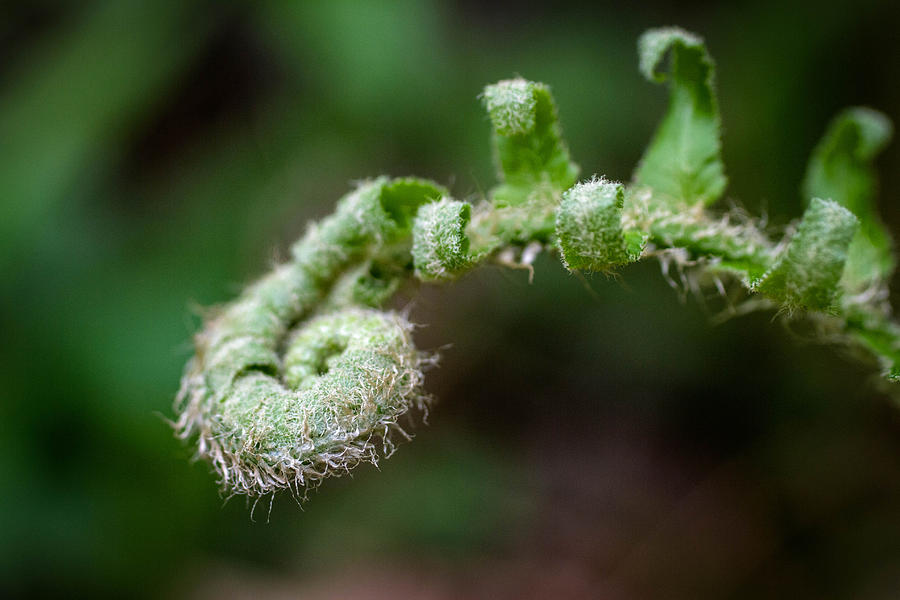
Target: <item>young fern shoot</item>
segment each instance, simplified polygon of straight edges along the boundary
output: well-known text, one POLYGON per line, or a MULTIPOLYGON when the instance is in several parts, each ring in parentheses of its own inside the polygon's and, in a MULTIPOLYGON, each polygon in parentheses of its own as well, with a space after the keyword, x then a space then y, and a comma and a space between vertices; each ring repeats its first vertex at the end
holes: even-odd
POLYGON ((527 263, 526 248, 557 252, 569 271, 611 272, 633 262, 672 250, 710 274, 731 276, 785 314, 813 316, 827 325, 829 339, 863 348, 878 361, 888 381, 900 380, 900 328, 892 319, 886 286, 895 266, 891 238, 876 213, 873 160, 892 134, 889 120, 871 109, 856 108, 840 113, 813 154, 804 184, 808 206, 795 232, 773 241, 754 220, 711 211, 728 184, 721 156, 720 118, 714 87, 714 65, 701 38, 675 27, 650 30, 638 41, 640 69, 649 81, 669 85, 670 105, 628 185, 595 176, 577 183, 578 171, 563 140, 555 104, 547 86, 517 78, 489 85, 481 96, 493 127, 492 144, 500 182, 478 206, 455 200, 444 187, 422 179, 381 177, 362 183, 340 201, 334 214, 311 226, 292 249, 291 257, 212 316, 195 339, 195 354, 187 366, 175 404, 177 435, 197 443, 197 455, 209 461, 226 491, 256 496, 286 488, 301 496, 303 488, 392 452, 395 439, 408 438, 400 423, 404 414, 426 410, 430 399, 422 390, 424 371, 434 358, 415 349, 406 316, 382 308, 403 284, 450 281, 489 260, 504 264, 517 254, 527 263))

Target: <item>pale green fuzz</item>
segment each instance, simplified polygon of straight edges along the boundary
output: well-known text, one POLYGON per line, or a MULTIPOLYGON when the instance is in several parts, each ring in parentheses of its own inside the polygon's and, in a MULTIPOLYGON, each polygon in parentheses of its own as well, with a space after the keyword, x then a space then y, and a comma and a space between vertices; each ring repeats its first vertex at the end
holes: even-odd
POLYGON ((483 100, 493 126, 493 150, 501 183, 491 191, 491 200, 496 207, 519 206, 526 204, 557 203, 562 192, 575 183, 580 168, 570 159, 568 148, 563 141, 555 104, 547 85, 514 78, 485 87, 483 100))
POLYGON ((723 194, 726 184, 720 153, 720 128, 712 62, 700 38, 674 27, 649 31, 640 40, 640 69, 649 80, 670 82, 671 103, 636 172, 634 184, 626 186, 596 177, 576 185, 578 167, 571 161, 548 87, 517 78, 486 87, 483 97, 493 128, 492 142, 501 182, 476 206, 451 199, 447 189, 424 179, 380 177, 363 183, 339 201, 335 213, 313 225, 292 248, 290 261, 277 267, 208 319, 195 341, 195 355, 188 364, 176 402, 178 435, 196 440, 198 455, 210 461, 228 491, 256 495, 287 488, 301 495, 301 488, 392 451, 394 435, 407 436, 398 423, 412 409, 428 408, 422 389, 423 370, 432 360, 415 349, 410 336, 412 327, 403 316, 381 309, 398 290, 416 281, 448 281, 491 259, 501 264, 529 268, 540 249, 557 250, 568 270, 606 272, 648 256, 659 257, 665 269, 675 260, 681 274, 712 273, 698 283, 719 282, 720 273, 735 274, 748 290, 768 297, 789 316, 813 310, 828 339, 864 347, 877 357, 888 380, 900 381, 900 327, 892 320, 886 285, 895 265, 890 238, 876 213, 873 159, 891 134, 886 118, 868 109, 852 109, 837 118, 813 155, 804 187, 813 198, 795 234, 772 240, 760 222, 736 210, 715 214, 706 208, 723 194), (667 73, 660 68, 666 57, 671 57, 667 73))
POLYGON ((518 135, 529 135, 534 129, 536 124, 537 100, 535 83, 520 78, 511 80, 502 81, 486 87, 483 93, 484 103, 496 134, 507 137, 518 135))
POLYGON ((389 442, 391 430, 398 428, 398 419, 414 406, 424 407, 424 397, 421 393, 421 359, 410 338, 410 325, 396 314, 351 309, 317 318, 306 324, 293 338, 284 357, 283 376, 256 370, 236 379, 219 400, 219 412, 215 418, 218 434, 209 441, 211 460, 223 462, 225 482, 233 487, 255 493, 262 493, 281 486, 281 482, 305 483, 314 482, 332 471, 345 471, 361 461, 374 461, 376 457, 376 439, 389 442))
POLYGON ((413 406, 425 407, 421 389, 423 358, 415 351, 408 333, 412 327, 400 316, 355 307, 383 303, 410 273, 409 234, 417 208, 444 195, 446 190, 425 180, 380 178, 364 183, 341 200, 335 213, 314 226, 292 248, 293 259, 252 285, 235 302, 220 311, 195 338, 196 354, 188 365, 176 403, 178 435, 198 438, 198 454, 212 463, 224 486, 232 492, 257 495, 283 488, 299 489, 329 475, 340 474, 361 461, 375 461, 376 442, 390 449, 392 432, 400 432, 397 420, 413 406), (320 358, 314 375, 300 377, 306 349, 320 358), (304 325, 303 320, 313 314, 323 315, 304 325), (390 267, 379 267, 390 256, 390 267))
POLYGON ((351 306, 378 307, 388 301, 398 290, 408 275, 407 270, 380 257, 371 259, 348 271, 337 280, 328 295, 322 302, 318 309, 320 313, 351 306))
POLYGON ((562 202, 557 213, 556 230, 562 261, 568 270, 607 271, 614 267, 636 261, 639 257, 647 236, 639 231, 625 231, 622 222, 624 199, 624 186, 600 179, 577 184, 564 193, 562 202))
POLYGON ((412 252, 417 276, 423 281, 451 279, 473 262, 473 257, 469 256, 469 247, 470 243, 465 231, 471 217, 471 204, 447 198, 420 208, 413 227, 413 235, 412 252))
POLYGON ((783 303, 786 308, 792 310, 799 309, 828 311, 834 309, 839 290, 838 286, 847 258, 847 250, 858 227, 858 220, 851 212, 834 202, 814 198, 803 217, 796 233, 773 267, 754 285, 754 289, 783 303))
POLYGON ((571 160, 567 146, 563 140, 555 103, 547 85, 518 78, 499 82, 485 88, 482 98, 492 122, 492 149, 500 183, 490 191, 490 206, 476 212, 473 218, 471 235, 474 244, 481 252, 490 252, 505 244, 525 245, 530 242, 550 243, 554 234, 556 208, 564 191, 576 182, 579 167, 571 160))
POLYGON ((727 272, 736 275, 747 285, 761 277, 773 264, 775 257, 775 246, 758 227, 756 223, 740 213, 727 213, 713 217, 698 207, 674 211, 656 206, 649 221, 650 240, 656 248, 684 249, 689 260, 706 260, 708 269, 727 272))

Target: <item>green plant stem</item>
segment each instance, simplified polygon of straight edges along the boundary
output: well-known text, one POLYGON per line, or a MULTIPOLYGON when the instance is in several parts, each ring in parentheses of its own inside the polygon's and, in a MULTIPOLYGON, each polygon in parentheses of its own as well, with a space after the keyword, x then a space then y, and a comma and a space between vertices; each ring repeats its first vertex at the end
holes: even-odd
POLYGON ((736 210, 719 212, 708 207, 721 198, 727 181, 720 155, 720 128, 712 62, 700 38, 674 27, 647 32, 639 43, 642 70, 650 81, 671 86, 670 107, 628 186, 596 177, 576 183, 579 167, 571 160, 548 86, 518 78, 487 86, 482 98, 493 125, 492 143, 500 183, 476 206, 454 199, 444 187, 421 179, 381 177, 362 183, 340 201, 334 214, 314 224, 292 249, 291 259, 249 287, 237 300, 215 312, 195 339, 196 354, 188 364, 176 403, 176 431, 183 439, 197 439, 198 455, 210 461, 225 487, 233 493, 260 495, 284 488, 300 489, 391 452, 396 436, 408 437, 399 420, 413 409, 427 410, 428 399, 422 390, 424 370, 433 360, 415 349, 405 315, 381 309, 399 289, 416 282, 449 282, 488 261, 529 266, 537 250, 555 252, 570 271, 607 273, 647 257, 664 256, 697 274, 730 275, 789 318, 813 314, 828 326, 828 340, 857 348, 878 359, 888 381, 900 380, 900 327, 891 318, 886 285, 895 264, 890 237, 875 212, 873 157, 890 136, 890 123, 875 111, 854 109, 839 116, 814 154, 807 176, 808 208, 797 225, 772 237, 760 222, 736 210))

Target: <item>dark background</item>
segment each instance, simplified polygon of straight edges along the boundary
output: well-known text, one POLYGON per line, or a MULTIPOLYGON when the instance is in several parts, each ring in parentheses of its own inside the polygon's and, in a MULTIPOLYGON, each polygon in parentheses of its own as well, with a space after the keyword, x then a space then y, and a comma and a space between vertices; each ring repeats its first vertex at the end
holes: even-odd
MULTIPOLYGON (((900 591, 900 413, 872 378, 873 367, 803 339, 763 312, 712 325, 720 299, 679 301, 652 261, 623 270, 621 280, 571 277, 552 256, 539 259, 533 286, 525 274, 488 267, 451 286, 422 289, 412 311, 423 349, 448 347, 427 385, 441 400, 415 441, 386 462, 324 485, 301 510, 288 495, 251 512, 240 499, 224 505, 206 465, 194 462, 165 423, 202 306, 226 301, 279 258, 308 221, 324 216, 355 179, 381 174, 426 176, 451 186, 457 198, 478 199, 494 182, 488 143, 489 125, 476 99, 484 84, 517 74, 552 85, 571 150, 584 171, 626 181, 665 107, 666 92, 640 78, 634 46, 647 27, 676 23, 704 36, 717 63, 730 198, 782 225, 802 212, 799 186, 807 156, 833 114, 846 105, 869 104, 900 122, 900 22, 892 2, 790 3, 779 1, 626 5, 554 3, 538 9, 519 2, 252 2, 172 1, 42 2, 0 4, 0 594, 277 598, 897 598, 900 591)), ((900 155, 896 143, 879 159, 885 220, 900 233, 900 155)))

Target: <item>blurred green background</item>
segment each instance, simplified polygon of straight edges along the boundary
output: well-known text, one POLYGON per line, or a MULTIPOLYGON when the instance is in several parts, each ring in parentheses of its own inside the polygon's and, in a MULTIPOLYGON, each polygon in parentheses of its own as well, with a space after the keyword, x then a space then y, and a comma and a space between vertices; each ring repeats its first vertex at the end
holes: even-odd
MULTIPOLYGON (((782 225, 801 213, 799 184, 808 154, 834 112, 847 105, 870 104, 900 122, 900 21, 893 2, 787 3, 763 0, 716 4, 652 2, 623 8, 612 3, 426 2, 33 1, 0 5, 0 590, 2 596, 417 598, 896 598, 900 589, 900 412, 871 379, 872 369, 785 329, 763 312, 710 326, 720 302, 680 301, 651 262, 626 269, 621 280, 569 277, 553 257, 540 259, 532 286, 524 273, 487 268, 450 287, 423 289, 412 304, 421 348, 446 349, 427 385, 440 399, 427 425, 390 460, 325 484, 301 510, 287 495, 251 510, 238 498, 224 505, 206 465, 193 463, 166 423, 201 307, 226 301, 277 260, 309 220, 324 216, 355 179, 381 174, 426 176, 451 186, 457 198, 478 199, 494 182, 488 143, 489 125, 476 99, 484 84, 517 74, 551 84, 571 150, 584 171, 626 181, 666 104, 665 92, 639 77, 634 43, 646 27, 675 23, 704 35, 717 61, 730 198, 782 225)), ((885 220, 900 234, 900 153, 896 143, 879 159, 885 220)))

